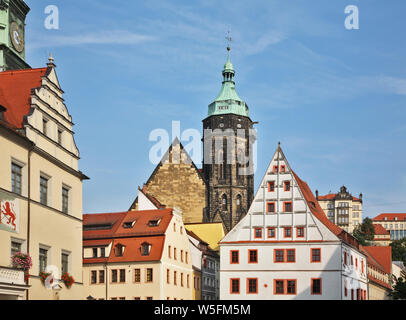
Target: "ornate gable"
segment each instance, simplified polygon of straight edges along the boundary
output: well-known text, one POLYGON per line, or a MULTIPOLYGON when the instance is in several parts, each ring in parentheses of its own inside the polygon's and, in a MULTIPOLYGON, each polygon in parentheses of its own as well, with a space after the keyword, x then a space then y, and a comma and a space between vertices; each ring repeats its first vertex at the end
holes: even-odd
POLYGON ((291 168, 280 146, 279 145, 268 167, 248 213, 222 241, 223 242, 248 241, 246 242, 257 241, 338 241, 338 236, 343 231, 327 220, 322 210, 307 184, 299 178, 291 168), (260 237, 254 233, 256 229, 261 229, 262 233, 260 237), (286 236, 285 230, 291 229, 291 236, 286 236), (274 230, 274 236, 268 233, 269 228, 274 230), (298 229, 303 229, 303 237, 299 234, 298 229))

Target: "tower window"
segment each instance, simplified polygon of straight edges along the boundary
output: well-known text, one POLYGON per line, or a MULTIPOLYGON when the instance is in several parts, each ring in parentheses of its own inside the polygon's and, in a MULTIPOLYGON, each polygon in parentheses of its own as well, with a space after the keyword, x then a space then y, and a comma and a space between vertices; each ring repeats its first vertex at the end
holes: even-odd
POLYGON ((225 211, 227 210, 227 197, 228 196, 224 195, 222 197, 222 210, 225 211))

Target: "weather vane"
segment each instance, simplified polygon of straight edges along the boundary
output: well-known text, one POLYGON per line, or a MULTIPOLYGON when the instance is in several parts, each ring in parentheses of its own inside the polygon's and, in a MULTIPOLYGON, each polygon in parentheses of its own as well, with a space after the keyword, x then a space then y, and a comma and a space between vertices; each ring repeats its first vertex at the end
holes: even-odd
POLYGON ((224 38, 228 41, 227 50, 228 51, 230 52, 231 48, 230 45, 231 47, 231 42, 233 41, 230 35, 230 31, 228 31, 227 34, 228 35, 224 38))

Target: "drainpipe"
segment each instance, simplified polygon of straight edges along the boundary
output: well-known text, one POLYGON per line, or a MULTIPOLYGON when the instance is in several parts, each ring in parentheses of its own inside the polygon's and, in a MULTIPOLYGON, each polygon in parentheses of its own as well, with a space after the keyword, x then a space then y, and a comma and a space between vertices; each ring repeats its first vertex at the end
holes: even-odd
MULTIPOLYGON (((27 207, 27 252, 29 255, 30 251, 30 238, 31 234, 30 230, 31 212, 31 162, 31 158, 33 147, 29 147, 31 148, 28 151, 28 161, 27 165, 28 177, 27 196, 28 200, 27 207)), ((27 290, 27 300, 29 300, 29 290, 27 290)), ((29 278, 27 281, 27 285, 29 285, 29 278)))
POLYGON ((108 274, 107 261, 104 266, 105 266, 105 271, 106 269, 105 273, 106 287, 106 298, 104 299, 108 300, 108 274))

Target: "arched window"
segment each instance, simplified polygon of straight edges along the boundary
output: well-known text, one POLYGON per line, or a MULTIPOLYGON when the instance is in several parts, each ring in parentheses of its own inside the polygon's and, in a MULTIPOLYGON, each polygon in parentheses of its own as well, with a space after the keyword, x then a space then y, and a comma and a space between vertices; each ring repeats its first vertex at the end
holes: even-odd
POLYGON ((150 253, 151 245, 149 243, 145 242, 143 244, 142 242, 141 249, 141 255, 146 256, 148 256, 150 253))
POLYGON ((238 208, 240 208, 242 204, 242 197, 241 195, 237 195, 236 200, 237 209, 238 208))
POLYGON ((227 196, 224 194, 222 197, 222 210, 225 211, 227 210, 227 196))

